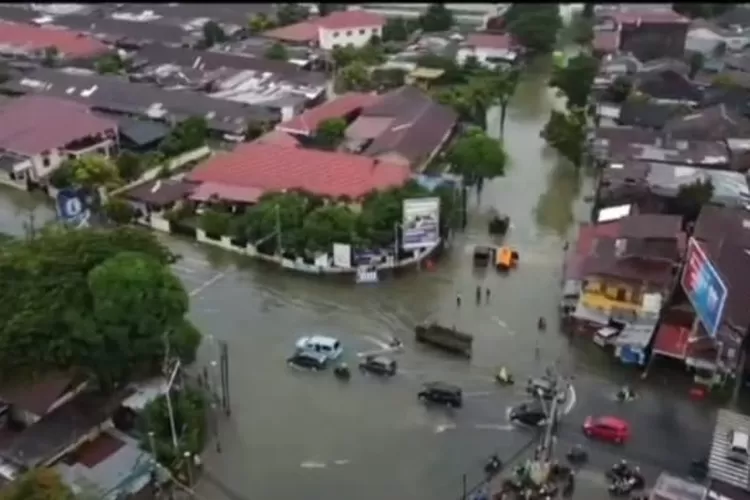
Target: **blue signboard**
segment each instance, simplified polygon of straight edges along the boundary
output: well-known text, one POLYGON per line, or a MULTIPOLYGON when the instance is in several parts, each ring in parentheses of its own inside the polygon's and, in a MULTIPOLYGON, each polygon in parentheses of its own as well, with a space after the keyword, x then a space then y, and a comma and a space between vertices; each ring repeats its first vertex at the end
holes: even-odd
POLYGON ((75 227, 81 227, 87 225, 90 215, 90 210, 88 200, 82 190, 71 188, 60 189, 57 195, 56 202, 58 217, 65 223, 75 227))
POLYGON ((692 237, 689 242, 686 262, 684 268, 681 281, 682 286, 695 310, 698 318, 703 324, 709 336, 715 337, 723 318, 723 313, 728 293, 727 287, 697 241, 692 237))

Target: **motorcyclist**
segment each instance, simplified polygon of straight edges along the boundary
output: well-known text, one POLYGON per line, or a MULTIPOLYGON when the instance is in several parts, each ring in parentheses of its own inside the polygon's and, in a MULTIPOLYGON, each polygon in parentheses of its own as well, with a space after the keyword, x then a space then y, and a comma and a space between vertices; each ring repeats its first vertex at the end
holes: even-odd
POLYGON ((617 396, 619 401, 630 401, 635 399, 636 395, 633 389, 627 385, 623 385, 619 390, 617 396))
POLYGON ((503 366, 500 369, 496 375, 497 380, 502 383, 510 383, 513 381, 513 377, 507 369, 507 368, 503 366))
POLYGON ((398 349, 402 347, 402 341, 398 338, 394 336, 393 336, 389 344, 390 348, 398 349))

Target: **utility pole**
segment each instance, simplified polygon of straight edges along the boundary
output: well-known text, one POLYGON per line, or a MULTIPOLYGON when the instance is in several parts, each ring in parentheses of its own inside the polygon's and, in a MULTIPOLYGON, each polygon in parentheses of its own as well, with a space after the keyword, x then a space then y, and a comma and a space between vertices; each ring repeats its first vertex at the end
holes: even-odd
POLYGON ((179 452, 179 446, 176 428, 174 413, 172 404, 171 391, 172 386, 181 367, 181 363, 178 359, 168 380, 166 390, 166 400, 173 445, 175 452, 179 452))
POLYGON ((221 358, 222 376, 222 392, 224 409, 227 416, 231 416, 231 404, 229 380, 229 365, 228 346, 227 342, 223 341, 221 343, 221 350, 222 354, 221 358))
POLYGON ((397 221, 395 224, 394 222, 394 249, 393 247, 394 253, 394 268, 397 266, 399 258, 399 252, 400 248, 399 241, 398 227, 399 225, 397 221))

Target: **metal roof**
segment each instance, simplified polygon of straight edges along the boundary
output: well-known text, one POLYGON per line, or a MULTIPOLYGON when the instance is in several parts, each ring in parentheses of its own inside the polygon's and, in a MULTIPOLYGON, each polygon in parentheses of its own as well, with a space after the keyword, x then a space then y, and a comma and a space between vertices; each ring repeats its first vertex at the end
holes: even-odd
POLYGON ((728 455, 731 445, 731 431, 740 431, 750 434, 750 417, 725 409, 719 409, 709 458, 709 477, 746 490, 750 490, 750 463, 731 460, 728 455))

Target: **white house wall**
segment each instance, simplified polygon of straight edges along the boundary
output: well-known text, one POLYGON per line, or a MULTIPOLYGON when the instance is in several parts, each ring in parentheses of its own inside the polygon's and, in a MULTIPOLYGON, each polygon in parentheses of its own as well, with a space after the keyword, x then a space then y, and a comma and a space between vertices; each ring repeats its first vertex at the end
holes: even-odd
POLYGON ((375 25, 343 29, 334 29, 319 28, 319 43, 320 47, 326 50, 331 50, 337 46, 343 47, 347 45, 351 45, 355 47, 361 47, 367 44, 373 36, 382 37, 382 26, 375 25))

